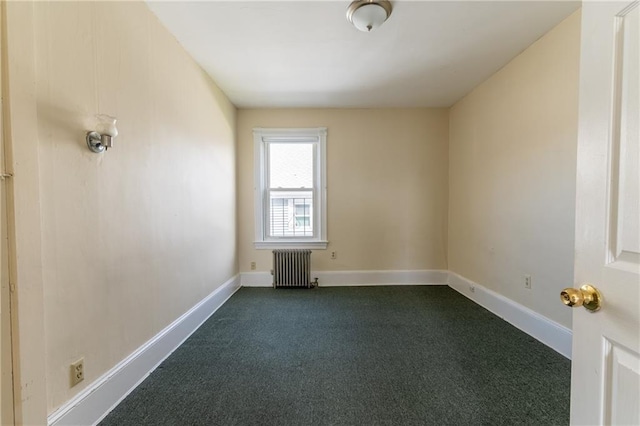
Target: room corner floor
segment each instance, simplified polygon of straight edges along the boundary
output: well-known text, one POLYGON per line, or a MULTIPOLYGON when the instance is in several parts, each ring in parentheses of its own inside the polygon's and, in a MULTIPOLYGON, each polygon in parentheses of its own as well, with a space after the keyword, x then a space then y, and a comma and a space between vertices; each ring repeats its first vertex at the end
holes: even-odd
POLYGON ((231 298, 112 412, 103 420, 102 425, 478 425, 552 425, 569 424, 570 361, 446 286, 399 286, 395 287, 337 287, 308 290, 276 290, 264 288, 242 288, 231 298))

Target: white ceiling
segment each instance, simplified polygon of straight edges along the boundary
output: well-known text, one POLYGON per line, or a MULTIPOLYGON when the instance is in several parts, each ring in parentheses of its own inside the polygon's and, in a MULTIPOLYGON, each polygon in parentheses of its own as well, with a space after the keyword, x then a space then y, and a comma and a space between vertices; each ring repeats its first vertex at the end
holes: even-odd
POLYGON ((149 1, 148 5, 184 47, 218 84, 237 107, 445 107, 453 104, 579 7, 579 1, 393 1, 393 11, 388 21, 370 34, 355 29, 344 17, 350 1, 264 1, 250 2, 234 0, 201 2, 169 1, 149 1))

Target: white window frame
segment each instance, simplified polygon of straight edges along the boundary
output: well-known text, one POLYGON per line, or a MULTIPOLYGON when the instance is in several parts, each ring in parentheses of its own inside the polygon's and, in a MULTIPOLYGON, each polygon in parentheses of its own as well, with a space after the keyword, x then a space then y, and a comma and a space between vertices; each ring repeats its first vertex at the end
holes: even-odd
POLYGON ((254 128, 254 197, 255 219, 255 235, 254 248, 259 249, 294 248, 311 249, 326 249, 328 244, 327 237, 327 196, 326 173, 326 146, 327 128, 322 126, 317 128, 254 128), (267 147, 268 143, 314 143, 313 204, 312 216, 313 220, 313 237, 272 237, 268 235, 269 211, 269 200, 267 195, 268 169, 267 147))

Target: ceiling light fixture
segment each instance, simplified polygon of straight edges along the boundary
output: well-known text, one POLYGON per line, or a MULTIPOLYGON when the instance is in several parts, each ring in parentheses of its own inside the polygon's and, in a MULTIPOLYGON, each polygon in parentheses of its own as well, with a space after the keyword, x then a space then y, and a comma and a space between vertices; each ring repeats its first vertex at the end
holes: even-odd
POLYGON ((352 23, 358 30, 365 32, 369 32, 379 27, 387 20, 391 13, 392 9, 391 3, 387 0, 356 0, 351 3, 348 8, 346 13, 348 21, 352 23))

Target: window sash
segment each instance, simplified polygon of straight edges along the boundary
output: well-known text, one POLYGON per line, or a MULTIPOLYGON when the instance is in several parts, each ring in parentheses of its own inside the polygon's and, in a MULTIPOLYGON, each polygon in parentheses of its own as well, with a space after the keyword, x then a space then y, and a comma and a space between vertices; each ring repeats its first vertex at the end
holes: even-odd
POLYGON ((316 186, 316 165, 318 145, 317 139, 312 141, 293 139, 285 141, 277 140, 266 140, 262 139, 266 147, 266 155, 264 159, 265 178, 266 188, 275 189, 288 189, 281 187, 272 187, 271 180, 272 169, 271 168, 272 159, 271 158, 272 144, 283 145, 289 144, 294 145, 311 145, 312 150, 311 167, 311 187, 304 187, 290 188, 293 189, 297 189, 302 188, 311 189, 316 186))

